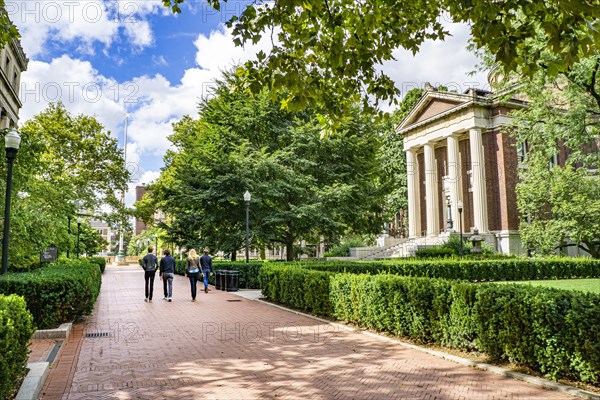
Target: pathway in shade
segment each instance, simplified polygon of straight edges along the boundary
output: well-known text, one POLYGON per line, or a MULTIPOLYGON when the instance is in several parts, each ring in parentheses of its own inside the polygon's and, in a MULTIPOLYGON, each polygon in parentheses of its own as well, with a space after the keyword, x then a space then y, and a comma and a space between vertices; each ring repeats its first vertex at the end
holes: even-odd
POLYGON ((170 303, 162 300, 162 285, 157 276, 153 303, 144 302, 143 290, 144 272, 137 266, 108 266, 103 276, 102 290, 94 311, 84 327, 83 332, 69 344, 75 355, 72 368, 63 367, 52 372, 46 387, 45 399, 364 399, 574 399, 574 397, 487 372, 477 370, 359 333, 338 329, 330 325, 258 302, 220 291, 198 292, 198 302, 191 302, 189 282, 185 277, 175 277, 173 299, 170 303), (64 394, 51 389, 52 383, 63 382, 64 394))

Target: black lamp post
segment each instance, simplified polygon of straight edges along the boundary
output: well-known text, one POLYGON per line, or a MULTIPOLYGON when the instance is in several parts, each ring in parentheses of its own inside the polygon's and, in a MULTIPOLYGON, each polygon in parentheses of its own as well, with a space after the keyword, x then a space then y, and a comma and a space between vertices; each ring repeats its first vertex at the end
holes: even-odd
POLYGON ((83 221, 83 219, 81 218, 77 218, 77 258, 79 258, 80 254, 80 227, 83 221))
POLYGON ((8 250, 9 236, 10 214, 10 203, 12 187, 12 174, 14 162, 20 145, 21 138, 14 127, 5 137, 6 157, 8 162, 7 167, 6 193, 5 198, 4 223, 4 229, 2 247, 2 272, 6 274, 8 267, 8 250))
POLYGON ((453 222, 451 212, 451 202, 450 197, 447 197, 447 228, 448 232, 451 232, 453 229, 453 222))
POLYGON ((246 206, 246 254, 245 252, 246 258, 246 264, 248 267, 249 261, 249 209, 251 197, 251 194, 247 190, 244 194, 244 199, 246 206))
POLYGON ((461 200, 458 200, 457 205, 457 207, 459 215, 459 220, 460 240, 460 249, 459 258, 462 258, 463 252, 463 235, 462 222, 462 218, 463 204, 461 200))
POLYGON ((158 246, 158 234, 156 234, 155 237, 155 241, 156 245, 155 249, 157 257, 158 257, 159 253, 158 246))
POLYGON ((70 256, 70 247, 71 229, 71 216, 68 216, 68 231, 69 243, 67 247, 67 258, 71 257, 70 256))

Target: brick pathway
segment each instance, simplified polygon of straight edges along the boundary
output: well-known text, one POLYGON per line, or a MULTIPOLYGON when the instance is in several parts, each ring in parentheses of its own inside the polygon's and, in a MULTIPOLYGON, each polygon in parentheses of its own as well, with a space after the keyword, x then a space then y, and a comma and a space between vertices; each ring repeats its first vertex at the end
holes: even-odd
POLYGON ((83 331, 84 336, 75 337, 62 352, 57 367, 62 363, 64 368, 51 371, 50 381, 66 386, 63 397, 57 390, 45 393, 43 398, 88 399, 357 399, 574 399, 567 394, 545 390, 529 384, 471 368, 357 333, 345 331, 296 314, 220 291, 199 292, 196 304, 191 302, 188 278, 176 277, 172 304, 162 300, 162 285, 157 277, 154 303, 143 302, 143 272, 134 266, 124 267, 108 267, 103 278, 102 291, 93 314, 89 319, 83 331), (75 368, 66 368, 65 354, 71 357, 79 352, 75 368), (102 337, 84 337, 91 332, 111 335, 102 337))

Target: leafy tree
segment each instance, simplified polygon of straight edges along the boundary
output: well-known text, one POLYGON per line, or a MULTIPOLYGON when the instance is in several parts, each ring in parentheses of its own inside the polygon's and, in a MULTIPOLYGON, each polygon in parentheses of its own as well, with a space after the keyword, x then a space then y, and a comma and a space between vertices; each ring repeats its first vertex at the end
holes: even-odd
POLYGON ((11 40, 21 37, 16 27, 10 20, 8 14, 5 10, 5 0, 0 0, 0 48, 2 48, 11 40))
MULTIPOLYGON (((126 221, 126 213, 113 192, 124 188, 128 179, 128 173, 124 167, 123 155, 116 142, 93 117, 81 115, 75 117, 68 113, 62 104, 51 104, 45 111, 26 122, 20 130, 22 140, 15 164, 13 179, 13 200, 11 213, 10 260, 14 267, 24 267, 39 260, 39 250, 55 244, 62 252, 69 248, 74 254, 76 237, 74 228, 72 235, 68 235, 68 218, 75 222, 79 209, 98 210, 104 205, 111 209, 103 216, 109 221, 126 221)), ((1 179, 2 190, 5 190, 4 172, 1 179)), ((2 165, 5 172, 7 162, 3 160, 2 165)), ((3 129, 1 136, 7 134, 3 129)))
MULTIPOLYGON (((600 227, 598 223, 600 214, 600 179, 597 173, 600 162, 598 147, 600 143, 600 125, 597 118, 600 113, 600 84, 597 77, 600 66, 600 53, 576 63, 569 71, 554 77, 542 71, 529 78, 517 78, 516 82, 507 82, 507 86, 517 84, 528 101, 528 107, 515 113, 515 129, 519 145, 527 148, 527 155, 520 173, 520 182, 517 187, 518 203, 522 223, 520 229, 523 240, 530 249, 545 254, 554 252, 556 247, 566 245, 569 240, 595 257, 600 257, 600 227), (554 165, 557 159, 560 165, 554 165)), ((544 53, 544 58, 552 59, 555 55, 544 53)))
MULTIPOLYGON (((540 69, 547 70, 553 74, 566 70, 594 52, 600 42, 600 8, 597 1, 563 0, 509 0, 503 1, 473 0, 407 1, 303 0, 277 0, 273 2, 250 2, 240 15, 232 16, 227 25, 233 28, 234 41, 239 47, 247 43, 256 43, 264 34, 276 39, 270 54, 258 53, 257 60, 247 62, 237 73, 245 79, 242 87, 256 94, 266 87, 273 89, 286 88, 289 92, 282 100, 282 107, 294 111, 307 105, 320 105, 325 112, 345 115, 362 96, 366 108, 370 95, 375 101, 375 106, 380 100, 394 102, 399 93, 392 80, 377 68, 379 64, 393 59, 394 49, 403 48, 416 53, 426 39, 442 40, 450 34, 445 27, 444 19, 470 24, 473 46, 478 49, 486 48, 496 62, 508 71, 524 66, 523 71, 529 75, 540 69), (556 57, 548 64, 544 63, 539 55, 549 49, 556 57)), ((185 0, 163 0, 163 5, 181 13, 180 6, 185 0)), ((207 0, 218 11, 221 3, 216 0, 207 0)))
POLYGON ((253 242, 261 245, 279 243, 286 246, 288 258, 294 258, 294 243, 300 239, 314 240, 320 236, 330 237, 347 231, 376 232, 381 225, 381 205, 385 194, 380 184, 381 167, 378 153, 381 128, 357 109, 354 117, 345 121, 338 135, 322 139, 322 129, 315 116, 306 112, 292 113, 282 110, 272 102, 268 90, 253 98, 229 89, 239 81, 227 74, 216 90, 216 97, 201 104, 199 121, 186 117, 174 126, 174 133, 170 138, 177 151, 170 151, 165 158, 166 167, 157 183, 151 187, 155 205, 173 217, 168 230, 181 244, 188 247, 206 246, 235 254, 245 241, 245 208, 242 195, 247 189, 252 193, 251 220, 253 242))
POLYGON ((85 254, 91 256, 101 252, 108 244, 97 230, 91 227, 92 226, 86 222, 81 224, 80 229, 79 241, 80 247, 80 254, 85 254))

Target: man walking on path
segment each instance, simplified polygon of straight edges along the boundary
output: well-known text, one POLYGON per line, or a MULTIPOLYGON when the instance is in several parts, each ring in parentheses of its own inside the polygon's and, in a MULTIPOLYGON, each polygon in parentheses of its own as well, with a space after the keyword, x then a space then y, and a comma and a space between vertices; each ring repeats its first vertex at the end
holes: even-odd
POLYGON ((202 275, 204 283, 204 287, 205 293, 208 293, 209 276, 212 276, 212 259, 209 255, 209 248, 205 246, 204 251, 204 255, 200 259, 200 264, 202 271, 202 275))
POLYGON ((148 247, 148 254, 143 258, 142 263, 142 267, 145 272, 145 302, 152 302, 153 292, 153 287, 155 276, 156 271, 159 266, 157 257, 153 254, 153 247, 148 247))
POLYGON ((172 299, 172 294, 173 280, 174 278, 176 261, 170 254, 170 250, 165 249, 163 253, 166 256, 161 259, 160 264, 160 279, 163 280, 163 284, 165 291, 165 297, 164 299, 171 303, 172 299))

